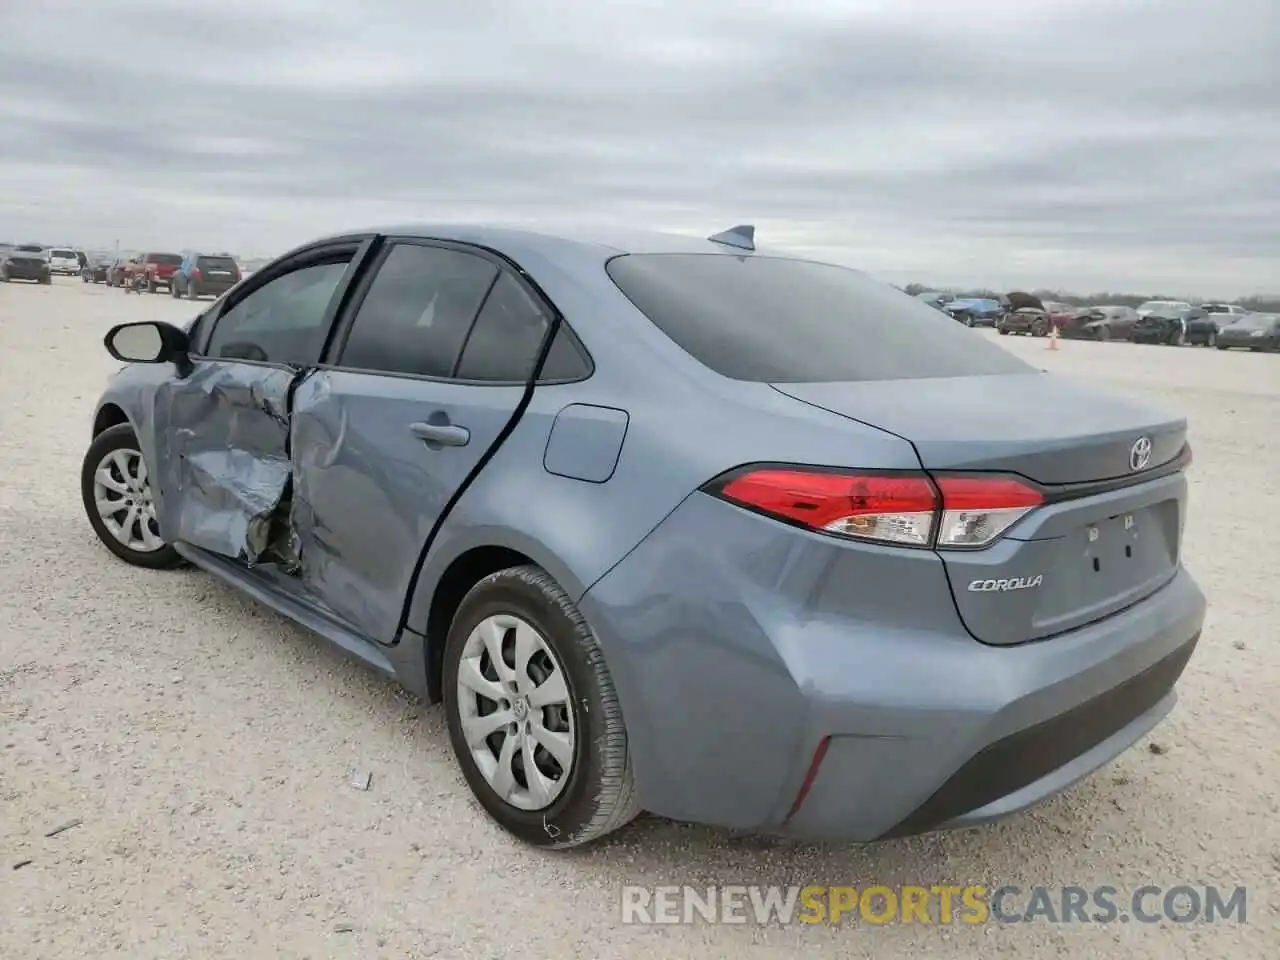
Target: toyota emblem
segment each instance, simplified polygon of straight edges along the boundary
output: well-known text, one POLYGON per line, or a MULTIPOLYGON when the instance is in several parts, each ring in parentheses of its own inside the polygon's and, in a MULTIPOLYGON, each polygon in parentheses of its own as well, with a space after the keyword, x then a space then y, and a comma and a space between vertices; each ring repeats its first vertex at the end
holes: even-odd
POLYGON ((1139 471, 1144 469, 1149 465, 1152 449, 1152 442, 1149 437, 1141 436, 1133 443, 1130 453, 1130 467, 1132 471, 1139 471))

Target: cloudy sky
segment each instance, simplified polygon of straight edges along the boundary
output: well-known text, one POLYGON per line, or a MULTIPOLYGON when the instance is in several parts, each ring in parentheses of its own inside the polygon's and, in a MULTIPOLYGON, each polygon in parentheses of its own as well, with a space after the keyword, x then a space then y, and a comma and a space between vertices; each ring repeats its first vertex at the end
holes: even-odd
POLYGON ((611 222, 704 235, 739 222, 755 222, 758 240, 855 265, 893 282, 1114 289, 1222 296, 1280 289, 1280 5, 1274 0, 1109 0, 464 0, 158 0, 0 1, 0 240, 171 248, 219 246, 250 255, 274 253, 319 233, 384 221, 486 219, 554 226, 611 222))

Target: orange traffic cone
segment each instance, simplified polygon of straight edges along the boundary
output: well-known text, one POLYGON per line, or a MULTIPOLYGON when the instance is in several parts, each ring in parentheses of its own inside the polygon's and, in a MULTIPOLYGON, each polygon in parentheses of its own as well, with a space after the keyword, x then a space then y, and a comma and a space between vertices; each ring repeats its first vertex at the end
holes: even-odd
POLYGON ((1058 337, 1059 335, 1058 328, 1055 324, 1051 329, 1049 336, 1048 350, 1057 351, 1058 349, 1058 337))

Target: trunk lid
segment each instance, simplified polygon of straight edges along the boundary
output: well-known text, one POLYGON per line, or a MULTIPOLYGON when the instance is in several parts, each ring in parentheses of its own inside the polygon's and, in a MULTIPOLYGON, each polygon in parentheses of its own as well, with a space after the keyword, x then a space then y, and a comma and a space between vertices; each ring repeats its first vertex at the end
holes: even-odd
POLYGON ((979 471, 1017 474, 1045 487, 1046 503, 1016 523, 1000 541, 979 550, 940 550, 959 614, 974 637, 991 644, 1010 644, 1046 637, 1104 618, 1150 595, 1170 580, 1178 568, 1187 486, 1178 462, 1186 443, 1186 420, 1051 375, 1034 373, 1009 376, 841 383, 774 383, 774 388, 795 399, 898 435, 913 444, 926 471, 979 471), (1143 463, 1141 438, 1151 444, 1143 463))

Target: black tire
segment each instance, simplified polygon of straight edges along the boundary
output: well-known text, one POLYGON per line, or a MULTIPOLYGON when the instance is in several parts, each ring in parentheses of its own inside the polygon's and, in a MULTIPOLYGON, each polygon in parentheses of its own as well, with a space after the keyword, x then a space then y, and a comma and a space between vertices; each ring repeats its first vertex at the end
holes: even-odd
POLYGON ((1004 328, 998 328, 999 335, 1008 335, 1009 331, 1004 328))
POLYGON ((592 631, 564 590, 541 568, 530 565, 501 570, 476 583, 460 604, 446 640, 443 669, 443 695, 445 714, 454 754, 474 795, 494 820, 516 837, 538 847, 562 849, 589 843, 629 823, 639 813, 624 722, 615 689, 601 651, 592 631), (457 689, 459 662, 470 634, 484 619, 499 614, 515 615, 535 627, 558 658, 567 683, 575 740, 575 754, 565 787, 549 807, 534 811, 521 810, 496 795, 479 769, 462 732, 457 689))
POLYGON ((51 276, 49 277, 43 277, 38 281, 42 285, 52 285, 52 280, 51 276))
POLYGON ((966 316, 964 323, 967 327, 972 328, 975 326, 975 322, 973 316, 966 316))
POLYGON ((1220 343, 1216 344, 1216 346, 1217 350, 1222 350, 1224 351, 1228 349, 1227 346, 1220 343))
POLYGON ((133 565, 151 569, 172 569, 185 565, 183 558, 168 544, 152 552, 134 550, 119 542, 106 528, 95 505, 94 476, 98 466, 106 455, 115 450, 139 450, 138 442, 130 424, 121 424, 108 429, 94 439, 87 450, 82 464, 81 481, 83 506, 90 523, 98 537, 105 547, 119 558, 133 565))
POLYGON ((1047 325, 1037 320, 1031 327, 1031 335, 1035 337, 1045 337, 1048 333, 1047 325))
POLYGON ((87 284, 89 282, 89 278, 87 274, 81 274, 82 282, 83 282, 87 284))

